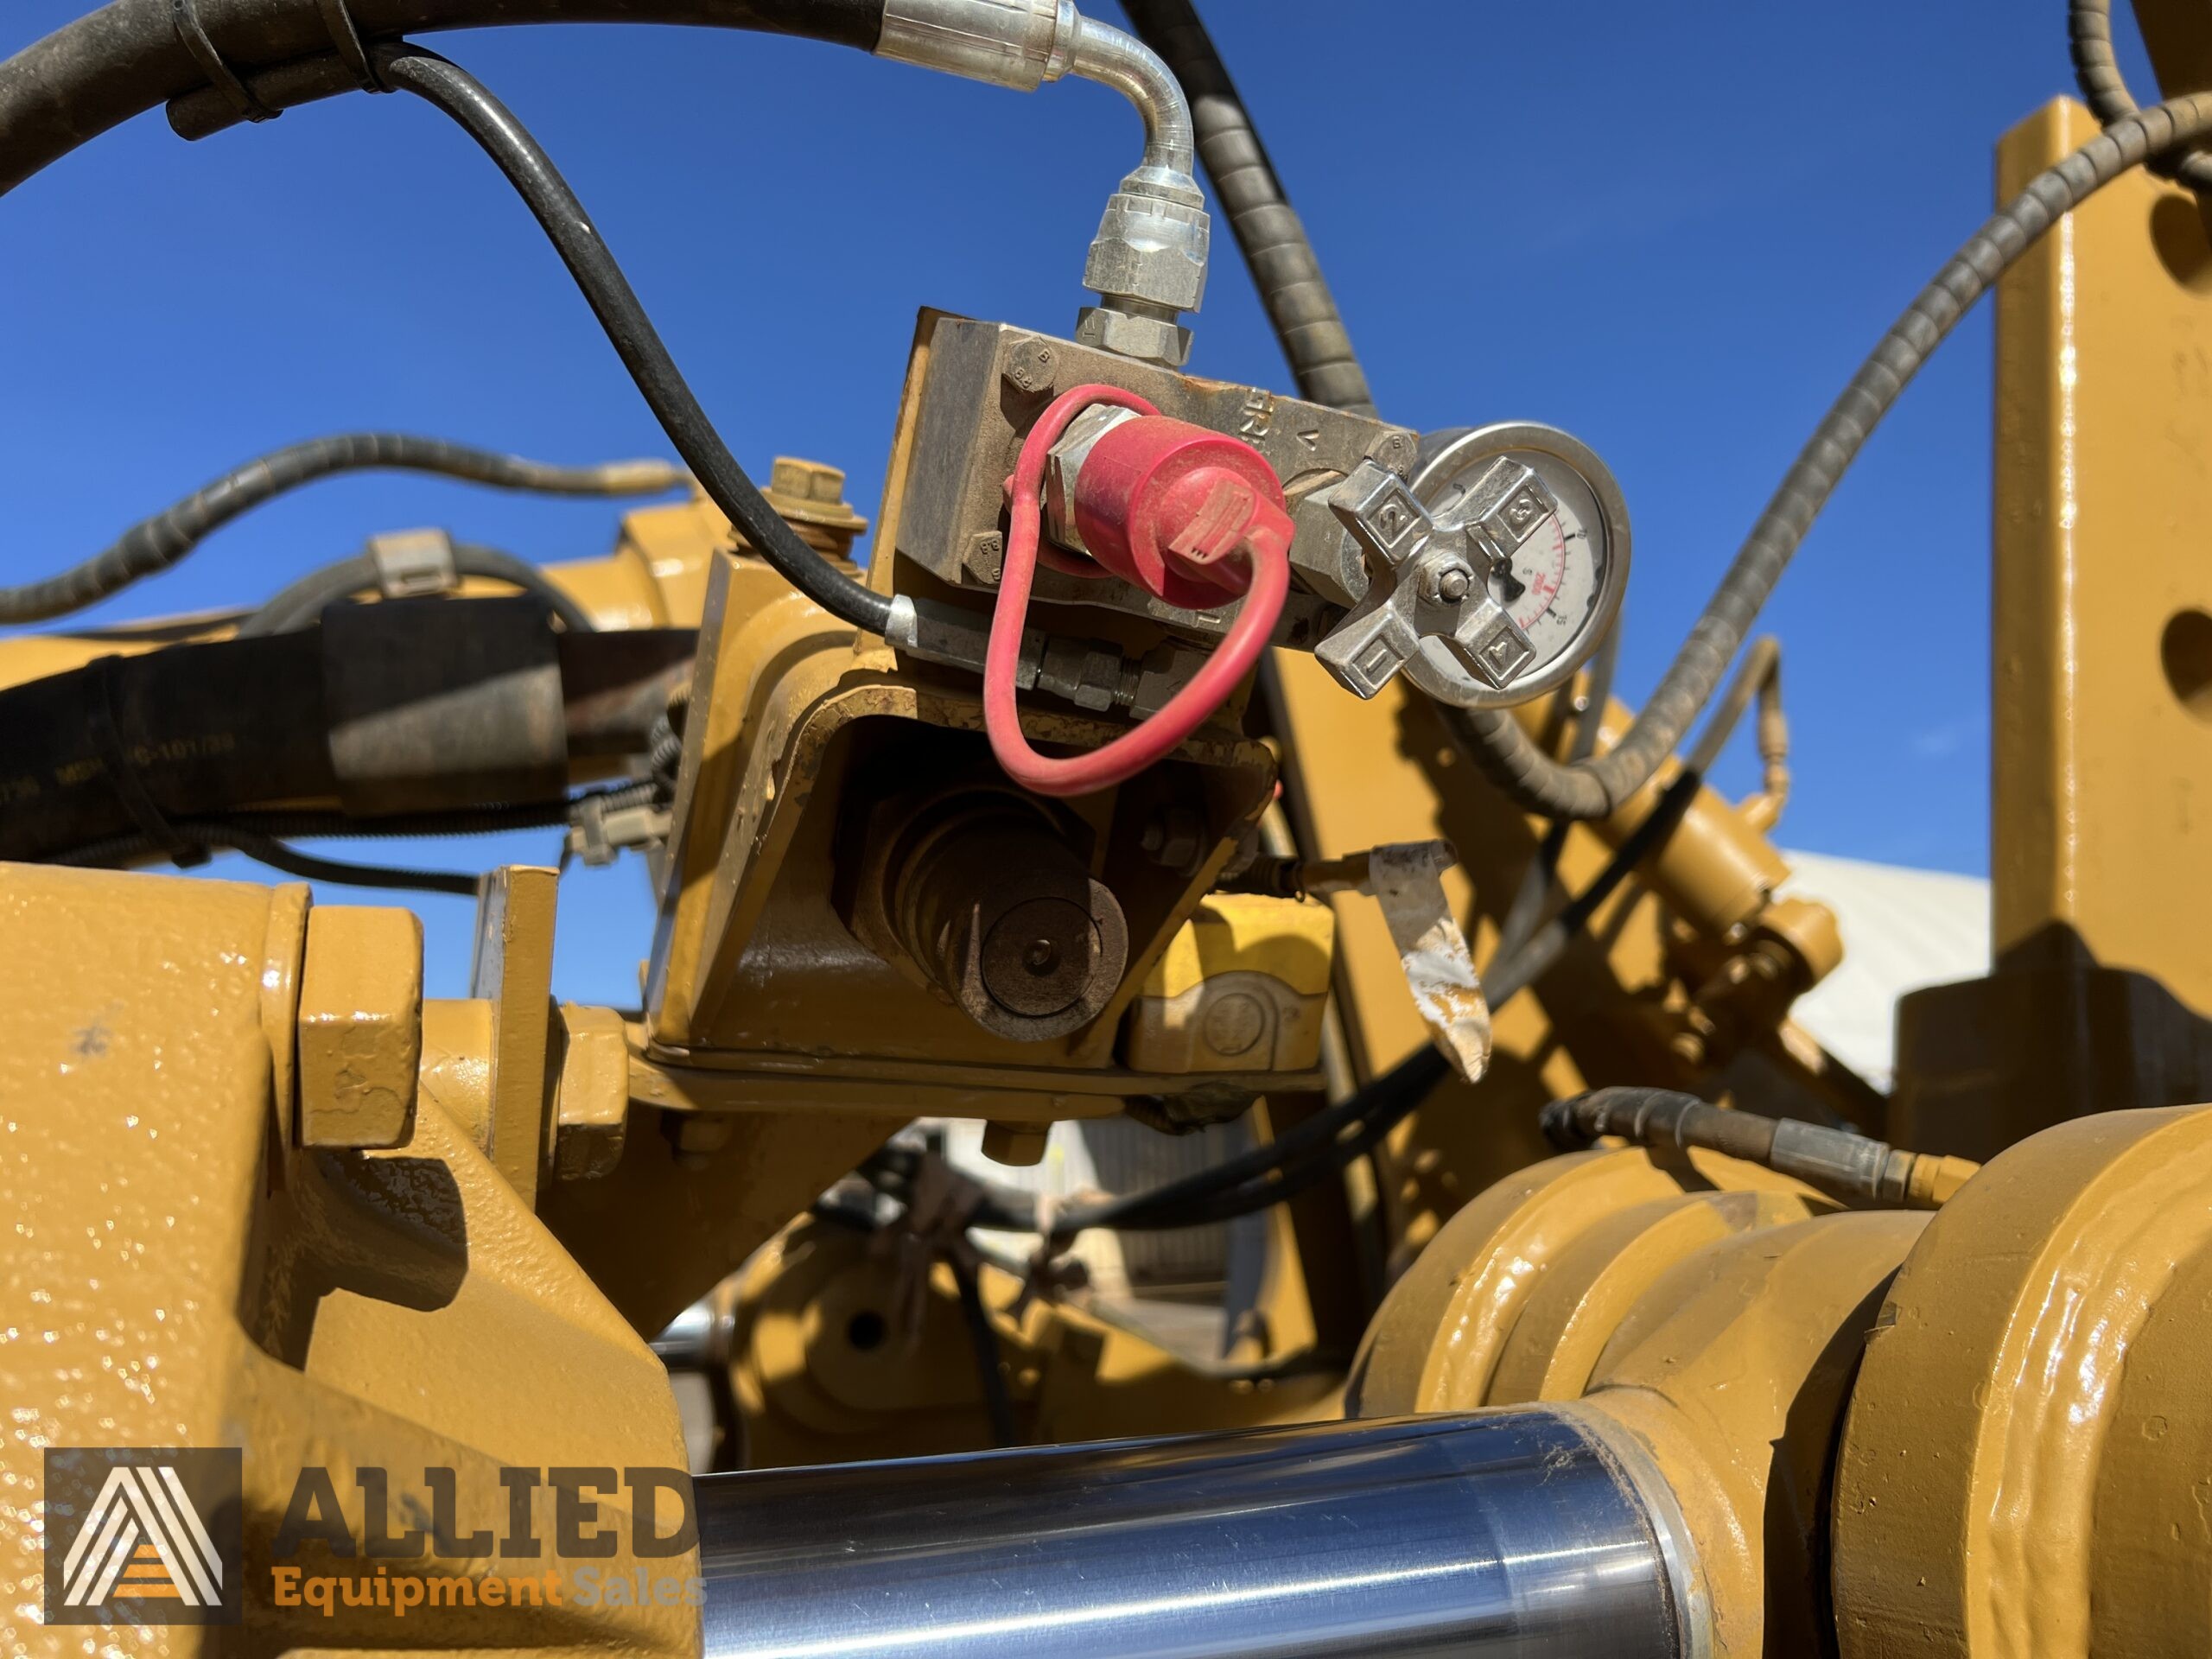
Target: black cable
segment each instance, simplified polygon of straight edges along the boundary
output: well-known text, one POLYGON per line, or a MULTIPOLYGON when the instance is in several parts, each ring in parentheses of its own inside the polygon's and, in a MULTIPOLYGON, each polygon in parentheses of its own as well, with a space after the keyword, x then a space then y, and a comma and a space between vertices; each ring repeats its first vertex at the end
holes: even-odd
POLYGON ((173 567, 212 532, 281 494, 321 479, 367 469, 421 472, 520 492, 594 497, 654 493, 681 486, 688 480, 681 469, 666 461, 644 461, 575 467, 559 467, 415 435, 368 432, 342 435, 305 442, 260 456, 235 467, 166 510, 136 524, 104 551, 59 575, 0 590, 0 625, 35 622, 81 609, 144 577, 173 567))
POLYGON ((957 1249, 942 1253, 956 1286, 991 1428, 994 1446, 1003 1447, 1017 1445, 1020 1440, 1009 1389, 1001 1365, 997 1341, 973 1264, 957 1249))
MULTIPOLYGON (((0 62, 0 194, 75 148, 137 114, 205 87, 207 78, 175 31, 169 0, 115 0, 0 62)), ((883 0, 346 0, 357 34, 369 43, 409 33, 511 24, 562 22, 656 22, 796 35, 874 51, 882 24, 883 0)), ((195 0, 197 15, 214 48, 269 107, 280 107, 260 86, 260 69, 303 60, 319 66, 329 94, 352 91, 359 82, 340 56, 317 0, 195 0)))
POLYGON ((2212 135, 2212 94, 2197 94, 2127 115, 2031 181, 2014 200, 1989 219, 1918 296, 1854 376, 1791 467, 1656 691, 1620 741, 1603 755, 1581 763, 1561 763, 1528 736, 1510 711, 1445 709, 1480 765, 1518 806, 1549 817, 1587 820, 1609 817, 1646 785, 1713 695, 1766 601, 1848 467, 1918 369, 1967 311, 2060 217, 2145 159, 2212 135))
MULTIPOLYGON (((1550 822, 1500 923, 1495 957, 1510 961, 1534 934, 1556 884, 1558 867, 1573 826, 1570 820, 1560 819, 1550 822)), ((1582 702, 1569 741, 1568 760, 1581 760, 1595 752, 1618 668, 1624 620, 1617 614, 1580 690, 1582 702)), ((1574 687, 1571 681, 1560 696, 1572 696, 1574 687)))
MULTIPOLYGON (((357 886, 421 889, 443 893, 474 893, 476 876, 346 864, 299 852, 284 844, 293 838, 345 838, 370 839, 466 836, 572 825, 589 802, 608 810, 622 810, 662 798, 656 785, 648 782, 611 786, 575 796, 562 802, 360 818, 330 811, 276 811, 170 820, 168 827, 188 844, 226 847, 286 872, 357 886)), ((167 855, 167 847, 143 831, 101 838, 38 861, 81 868, 116 868, 167 855)))
POLYGON ((1132 29, 1167 64, 1190 99, 1199 156, 1230 226, 1303 397, 1370 416, 1376 411, 1371 391, 1305 229, 1292 207, 1248 111, 1210 35, 1189 0, 1123 0, 1132 29))
MULTIPOLYGON (((2124 79, 2113 48, 2110 0, 2069 0, 2069 51, 2078 86, 2094 116, 2107 127, 2138 113, 2139 108, 2124 79)), ((2154 175, 2174 180, 2199 193, 2212 192, 2212 153, 2192 148, 2185 151, 2152 157, 2145 165, 2154 175)))
MULTIPOLYGON (((364 553, 326 565, 280 590, 238 626, 233 637, 248 638, 292 632, 313 624, 328 606, 378 588, 379 572, 374 558, 364 553)), ((455 575, 501 581, 541 599, 571 632, 591 632, 597 627, 588 611, 535 565, 500 550, 458 542, 451 546, 455 575)))
MULTIPOLYGON (((378 890, 412 890, 472 897, 477 892, 479 878, 469 874, 356 864, 303 853, 275 838, 222 819, 188 819, 173 821, 170 827, 187 842, 202 848, 220 847, 238 851, 255 861, 308 880, 378 890)), ((112 862, 112 855, 102 856, 98 845, 47 861, 59 865, 105 867, 112 862)), ((116 838, 129 842, 134 849, 146 850, 143 837, 116 838)))
POLYGON ((688 385, 585 210, 544 151, 498 99, 464 70, 435 54, 404 46, 379 48, 377 66, 388 84, 423 99, 450 117, 474 137, 523 197, 563 259, 652 411, 700 485, 767 563, 820 607, 865 631, 881 633, 892 620, 892 599, 865 586, 807 545, 765 499, 728 449, 688 385))

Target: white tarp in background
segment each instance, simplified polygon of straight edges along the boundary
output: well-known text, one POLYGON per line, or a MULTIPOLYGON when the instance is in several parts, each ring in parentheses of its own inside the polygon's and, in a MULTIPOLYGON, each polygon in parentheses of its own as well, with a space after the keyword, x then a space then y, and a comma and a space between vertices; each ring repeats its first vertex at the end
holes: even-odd
POLYGON ((1794 874, 1783 891, 1827 903, 1836 913, 1846 950, 1841 967, 1794 1006, 1796 1020, 1837 1057, 1882 1090, 1891 1086, 1894 1065, 1894 1009, 1899 996, 1923 987, 1980 976, 1988 972, 1990 958, 1990 896, 1986 880, 1808 853, 1783 852, 1794 874))

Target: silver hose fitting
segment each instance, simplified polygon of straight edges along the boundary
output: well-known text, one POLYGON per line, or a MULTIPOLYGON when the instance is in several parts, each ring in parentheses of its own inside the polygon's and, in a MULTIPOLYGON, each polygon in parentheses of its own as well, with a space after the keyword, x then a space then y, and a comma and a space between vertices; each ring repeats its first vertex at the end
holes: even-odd
POLYGON ((1192 335, 1180 316, 1198 310, 1205 289, 1210 246, 1210 219, 1194 176, 1195 138, 1188 99, 1162 60, 1132 35, 1077 14, 1072 0, 887 0, 876 54, 1026 92, 1069 74, 1109 86, 1129 99, 1146 124, 1144 159, 1110 197, 1087 259, 1084 282, 1101 301, 1078 313, 1077 340, 1130 357, 1177 368, 1187 360, 1192 335))

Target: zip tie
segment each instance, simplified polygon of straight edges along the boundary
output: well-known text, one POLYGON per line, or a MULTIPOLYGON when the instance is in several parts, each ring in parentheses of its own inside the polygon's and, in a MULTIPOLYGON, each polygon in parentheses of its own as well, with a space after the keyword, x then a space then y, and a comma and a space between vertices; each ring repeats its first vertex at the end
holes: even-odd
POLYGON ((98 693, 89 700, 89 729, 111 787, 142 834, 179 868, 190 868, 208 862, 208 849, 186 836, 172 824, 156 801, 122 738, 115 709, 118 672, 123 658, 109 654, 93 660, 86 668, 98 693))
POLYGON ((317 0, 318 8, 339 56, 365 92, 387 93, 394 90, 378 72, 348 10, 346 0, 317 0))
POLYGON ((195 0, 169 0, 173 26, 176 36, 200 67, 211 86, 219 92, 241 119, 258 123, 276 118, 280 112, 265 105, 222 56, 195 12, 195 0))

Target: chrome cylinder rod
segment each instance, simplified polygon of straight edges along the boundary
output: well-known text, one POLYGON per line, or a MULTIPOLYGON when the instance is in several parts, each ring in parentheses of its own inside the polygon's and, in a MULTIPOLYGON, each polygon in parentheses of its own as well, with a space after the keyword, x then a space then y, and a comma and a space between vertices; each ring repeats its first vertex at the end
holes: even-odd
POLYGON ((697 1484, 709 1659, 1113 1659, 1511 1654, 1516 1659, 1691 1659, 1705 1645, 1691 1633, 1688 1547, 1668 1498, 1631 1451, 1572 1412, 1540 1408, 753 1473, 709 1478, 697 1484))

